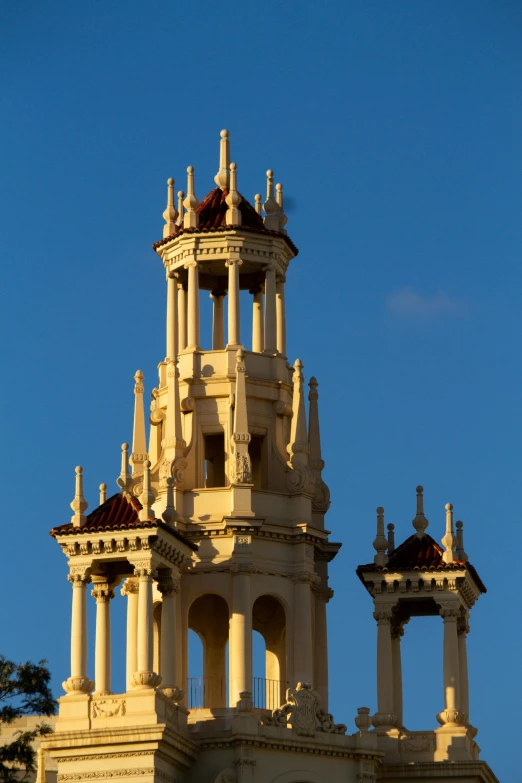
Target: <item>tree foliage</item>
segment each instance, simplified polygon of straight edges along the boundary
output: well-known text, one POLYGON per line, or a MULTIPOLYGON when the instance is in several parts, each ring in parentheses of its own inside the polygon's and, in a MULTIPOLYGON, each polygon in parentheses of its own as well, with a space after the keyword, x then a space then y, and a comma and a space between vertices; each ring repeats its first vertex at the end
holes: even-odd
MULTIPOLYGON (((44 659, 37 664, 29 662, 17 664, 0 655, 0 733, 3 726, 11 724, 18 718, 26 715, 35 714, 47 716, 54 714, 56 710, 56 703, 49 688, 50 674, 44 659)), ((36 754, 32 746, 33 741, 38 737, 51 733, 52 729, 47 723, 37 724, 34 730, 18 731, 11 742, 0 746, 0 783, 13 783, 26 779, 36 768, 36 754)))

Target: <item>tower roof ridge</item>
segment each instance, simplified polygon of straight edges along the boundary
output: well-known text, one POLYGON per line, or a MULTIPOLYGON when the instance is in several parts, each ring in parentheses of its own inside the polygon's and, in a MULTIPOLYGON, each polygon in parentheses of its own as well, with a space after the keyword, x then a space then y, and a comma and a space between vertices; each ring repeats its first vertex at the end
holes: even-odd
MULTIPOLYGON (((168 236, 156 242, 152 246, 154 250, 166 244, 173 239, 184 233, 204 233, 230 230, 237 226, 226 225, 226 214, 228 207, 226 201, 229 191, 227 187, 223 188, 215 187, 201 201, 195 212, 199 215, 198 227, 194 228, 186 228, 181 224, 176 226, 176 230, 168 236)), ((239 206, 241 217, 241 222, 237 227, 248 231, 282 237, 296 256, 299 250, 284 232, 267 229, 264 225, 262 217, 245 197, 239 192, 241 200, 239 206)))

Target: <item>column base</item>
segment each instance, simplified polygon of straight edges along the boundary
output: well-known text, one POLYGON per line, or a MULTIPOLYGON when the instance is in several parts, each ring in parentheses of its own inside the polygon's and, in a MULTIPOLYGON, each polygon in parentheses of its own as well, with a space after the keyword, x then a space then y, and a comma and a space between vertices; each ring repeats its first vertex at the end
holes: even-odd
POLYGON ((82 676, 78 676, 74 677, 71 677, 62 683, 63 688, 67 694, 90 693, 95 686, 95 683, 86 677, 82 676))
POLYGON ((151 689, 157 687, 161 682, 161 677, 154 672, 146 671, 140 671, 133 674, 131 681, 132 687, 135 689, 151 689))
POLYGON ((461 710, 453 709, 445 709, 436 715, 437 722, 442 726, 451 725, 449 726, 466 725, 469 716, 461 710))

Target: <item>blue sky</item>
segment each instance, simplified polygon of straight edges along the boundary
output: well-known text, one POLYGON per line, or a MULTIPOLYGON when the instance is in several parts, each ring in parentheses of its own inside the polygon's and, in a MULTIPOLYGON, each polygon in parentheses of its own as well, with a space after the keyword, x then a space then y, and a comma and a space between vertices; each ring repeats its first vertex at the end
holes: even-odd
MULTIPOLYGON (((483 755, 503 782, 515 781, 516 710, 521 698, 518 576, 511 555, 520 550, 520 333, 522 214, 521 5, 507 0, 368 1, 220 3, 127 2, 81 3, 27 0, 0 4, 1 128, 0 248, 3 264, 4 381, 2 471, 3 481, 2 652, 16 659, 48 657, 57 694, 68 672, 70 599, 65 560, 47 530, 69 519, 76 463, 84 465, 87 497, 93 509, 101 480, 115 490, 120 444, 131 437, 133 373, 141 367, 149 391, 164 353, 164 276, 150 243, 161 238, 166 178, 173 175, 181 187, 187 164, 194 165, 199 198, 214 186, 220 128, 230 129, 240 189, 248 198, 263 188, 268 166, 285 185, 291 235, 301 251, 290 270, 287 288, 289 358, 302 358, 306 377, 318 376, 326 479, 333 493, 327 526, 344 545, 330 572, 335 596, 329 607, 331 708, 336 718, 351 725, 359 705, 375 706, 375 631, 371 603, 355 575, 356 564, 372 559, 376 505, 383 504, 400 540, 410 534, 417 483, 425 484, 429 531, 437 540, 443 535, 444 504, 450 500, 465 523, 466 549, 489 589, 472 612, 469 643, 471 714, 483 755)), ((406 722, 411 729, 431 728, 442 705, 442 624, 432 618, 410 622, 403 642, 406 722)), ((114 656, 123 663, 122 621, 115 611, 114 656)))

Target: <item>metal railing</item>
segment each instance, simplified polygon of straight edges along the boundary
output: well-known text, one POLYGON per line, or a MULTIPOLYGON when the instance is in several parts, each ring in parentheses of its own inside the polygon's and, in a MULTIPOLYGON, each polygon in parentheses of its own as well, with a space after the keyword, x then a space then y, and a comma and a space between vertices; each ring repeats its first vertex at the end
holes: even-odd
MULTIPOLYGON (((189 709, 200 709, 205 708, 209 709, 230 706, 229 701, 228 685, 229 677, 224 678, 188 677, 187 694, 187 705, 189 709)), ((252 681, 252 699, 254 708, 275 710, 284 702, 286 690, 288 684, 281 681, 263 678, 254 677, 252 681)))

